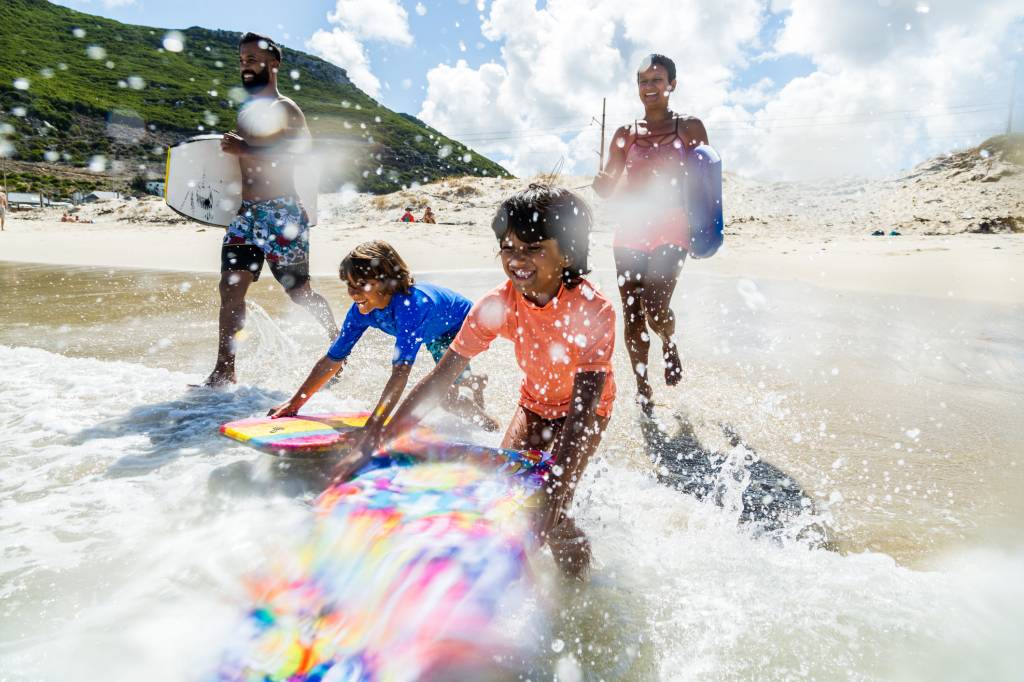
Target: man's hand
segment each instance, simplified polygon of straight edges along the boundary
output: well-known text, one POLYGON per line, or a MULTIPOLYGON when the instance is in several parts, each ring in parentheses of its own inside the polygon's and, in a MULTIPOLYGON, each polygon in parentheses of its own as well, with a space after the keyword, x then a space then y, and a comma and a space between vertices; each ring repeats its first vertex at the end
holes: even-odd
POLYGON ((237 133, 233 131, 223 134, 221 142, 221 150, 225 153, 235 155, 242 155, 247 152, 248 146, 245 140, 237 133))
POLYGON ((290 400, 273 407, 268 412, 268 416, 273 419, 283 417, 292 417, 297 415, 297 408, 293 407, 290 400))

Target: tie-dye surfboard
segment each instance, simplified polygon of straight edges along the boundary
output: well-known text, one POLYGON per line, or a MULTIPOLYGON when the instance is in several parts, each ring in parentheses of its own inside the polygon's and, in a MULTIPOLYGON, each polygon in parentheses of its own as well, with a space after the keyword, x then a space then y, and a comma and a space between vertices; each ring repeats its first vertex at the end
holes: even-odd
POLYGON ((510 641, 510 628, 522 625, 531 587, 526 557, 534 547, 531 512, 548 473, 548 455, 538 452, 520 452, 442 441, 422 429, 388 445, 388 456, 378 457, 353 480, 332 486, 316 499, 306 539, 296 553, 276 558, 271 569, 246 581, 252 602, 238 635, 223 658, 215 679, 247 682, 357 680, 479 679, 522 653, 522 642, 510 641))

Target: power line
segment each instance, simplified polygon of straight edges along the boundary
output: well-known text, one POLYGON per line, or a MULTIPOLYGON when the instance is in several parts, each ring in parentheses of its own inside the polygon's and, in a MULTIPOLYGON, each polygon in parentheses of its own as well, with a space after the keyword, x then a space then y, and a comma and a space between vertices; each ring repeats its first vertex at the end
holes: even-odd
MULTIPOLYGON (((963 109, 986 110, 990 103, 994 109, 1000 109, 1005 106, 1002 100, 992 99, 983 102, 979 99, 972 102, 941 106, 947 111, 930 114, 921 114, 922 107, 887 110, 854 115, 844 114, 826 114, 791 116, 773 116, 769 118, 756 118, 751 120, 758 124, 797 121, 812 121, 818 123, 830 123, 828 119, 845 118, 851 121, 867 120, 876 121, 886 116, 906 114, 913 114, 910 118, 947 115, 956 110, 963 109)), ((467 138, 484 138, 490 135, 501 135, 519 134, 526 132, 567 132, 578 131, 581 125, 585 127, 591 123, 576 116, 556 117, 547 120, 551 122, 562 120, 571 120, 576 122, 576 126, 558 125, 484 131, 472 130, 457 130, 443 133, 447 136, 460 139, 467 138)), ((843 123, 848 122, 841 120, 835 123, 843 123)), ((617 117, 609 114, 610 119, 617 117)), ((716 129, 724 129, 721 125, 716 129)), ((926 110, 928 105, 923 105, 926 110)))
MULTIPOLYGON (((748 124, 726 124, 709 126, 714 133, 755 134, 769 133, 779 130, 791 130, 814 129, 825 127, 842 127, 920 120, 943 117, 985 114, 1003 110, 1005 105, 974 105, 973 109, 964 108, 958 111, 950 111, 930 113, 910 113, 919 110, 897 110, 870 115, 850 116, 843 120, 821 120, 817 117, 802 117, 790 119, 765 119, 752 121, 748 124), (787 125, 763 125, 769 120, 806 120, 809 122, 787 125)), ((597 128, 590 127, 589 122, 582 127, 545 128, 498 131, 488 135, 482 133, 472 134, 444 133, 449 137, 462 141, 478 143, 509 141, 554 135, 579 134, 589 129, 598 132, 597 128)), ((838 115, 825 115, 824 118, 833 118, 838 115)))

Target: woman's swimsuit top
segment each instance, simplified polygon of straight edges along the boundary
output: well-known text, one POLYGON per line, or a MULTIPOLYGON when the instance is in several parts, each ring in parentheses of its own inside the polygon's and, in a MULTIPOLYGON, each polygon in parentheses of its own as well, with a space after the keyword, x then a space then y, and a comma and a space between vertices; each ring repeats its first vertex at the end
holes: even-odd
MULTIPOLYGON (((658 136, 634 136, 634 140, 626 152, 627 185, 630 189, 641 190, 663 189, 668 191, 668 195, 682 197, 682 186, 686 149, 686 145, 679 132, 679 117, 675 117, 674 132, 658 136)), ((634 131, 639 129, 637 122, 634 122, 634 131)))

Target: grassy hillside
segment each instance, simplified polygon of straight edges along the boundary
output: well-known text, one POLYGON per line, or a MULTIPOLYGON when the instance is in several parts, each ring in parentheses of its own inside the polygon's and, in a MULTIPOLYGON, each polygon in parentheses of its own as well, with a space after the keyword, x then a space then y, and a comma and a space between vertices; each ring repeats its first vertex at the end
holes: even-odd
MULTIPOLYGON (((47 173, 53 175, 53 165, 79 169, 88 167, 112 177, 97 177, 98 185, 109 187, 112 179, 124 182, 136 174, 162 175, 163 146, 197 134, 228 130, 234 126, 236 107, 243 97, 237 69, 237 33, 192 27, 180 31, 184 48, 176 52, 164 48, 165 29, 123 24, 38 0, 2 0, 0 10, 0 153, 23 162, 48 162, 47 173)), ((344 70, 286 46, 279 88, 302 107, 321 151, 327 150, 333 164, 323 179, 323 189, 332 190, 350 181, 361 189, 382 192, 448 175, 507 175, 503 168, 435 131, 413 117, 387 110, 352 84, 344 70)), ((33 174, 22 171, 10 189, 31 183, 33 174)))

